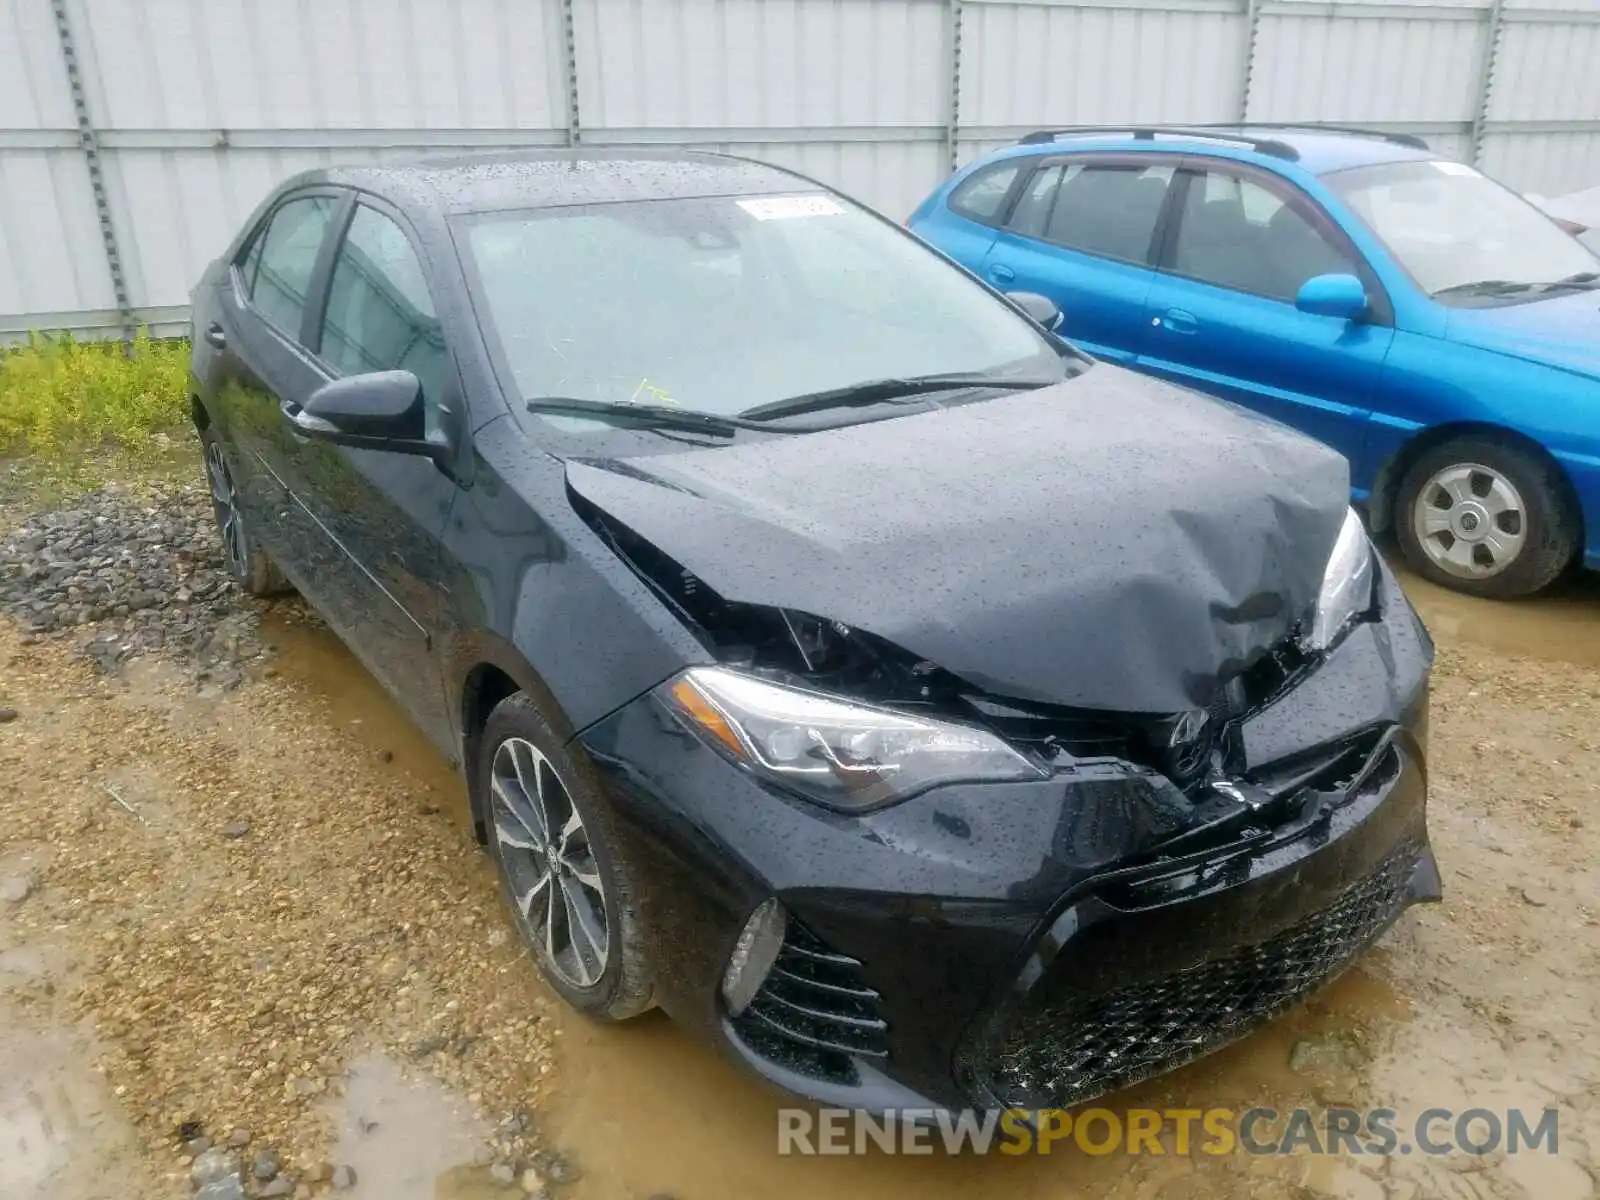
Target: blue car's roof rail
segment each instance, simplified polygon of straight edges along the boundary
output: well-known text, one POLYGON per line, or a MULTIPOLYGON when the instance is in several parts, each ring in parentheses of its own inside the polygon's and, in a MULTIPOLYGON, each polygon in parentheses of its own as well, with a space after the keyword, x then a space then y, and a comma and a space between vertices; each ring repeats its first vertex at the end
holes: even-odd
POLYGON ((1432 149, 1421 135, 1396 131, 1388 131, 1356 126, 1315 122, 1232 122, 1200 127, 1228 130, 1276 129, 1334 133, 1378 139, 1410 148, 1426 151, 1432 149))
POLYGON ((1068 137, 1110 133, 1123 133, 1139 140, 1153 140, 1158 136, 1201 138, 1248 146, 1259 153, 1291 161, 1299 159, 1298 151, 1281 140, 1253 136, 1234 127, 1183 125, 1112 125, 1108 126, 1075 126, 1037 130, 1024 135, 1017 143, 1027 145, 1051 143, 1064 136, 1068 137))

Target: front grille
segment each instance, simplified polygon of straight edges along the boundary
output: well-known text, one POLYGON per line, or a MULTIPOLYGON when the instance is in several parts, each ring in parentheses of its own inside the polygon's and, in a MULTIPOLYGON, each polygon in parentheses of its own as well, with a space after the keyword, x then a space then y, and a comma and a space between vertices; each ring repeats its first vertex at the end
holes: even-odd
POLYGON ((1022 1006, 1003 1035, 991 1078, 991 1087, 1004 1103, 1021 1107, 1058 1107, 1077 1103, 1172 1069, 1232 1042, 1337 975, 1386 928, 1401 909, 1418 848, 1409 846, 1397 851, 1329 907, 1308 916, 1269 939, 1167 977, 1093 996, 1065 994, 1022 1006))
POLYGON ((856 1083, 855 1056, 883 1058, 888 1054, 887 1025, 879 1014, 879 994, 865 983, 859 960, 837 953, 791 916, 782 949, 755 999, 733 1022, 740 1036, 751 1049, 783 1067, 816 1078, 841 1083, 856 1083))

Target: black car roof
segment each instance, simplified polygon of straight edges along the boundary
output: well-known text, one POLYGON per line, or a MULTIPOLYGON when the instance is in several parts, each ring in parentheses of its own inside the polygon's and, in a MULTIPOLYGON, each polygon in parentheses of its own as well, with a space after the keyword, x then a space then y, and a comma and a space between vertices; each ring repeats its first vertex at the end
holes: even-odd
POLYGON ((308 172, 295 182, 300 185, 323 182, 369 190, 404 208, 418 208, 446 214, 626 201, 819 190, 819 185, 774 166, 710 152, 682 150, 535 149, 422 159, 401 163, 328 167, 308 172))

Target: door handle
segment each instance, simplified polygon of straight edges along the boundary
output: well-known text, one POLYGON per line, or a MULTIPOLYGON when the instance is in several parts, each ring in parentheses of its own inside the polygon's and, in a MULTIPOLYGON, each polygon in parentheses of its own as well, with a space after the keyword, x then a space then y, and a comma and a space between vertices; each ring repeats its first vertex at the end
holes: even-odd
POLYGON ((993 279, 999 282, 1009 282, 1015 279, 1015 271, 1004 264, 997 263, 990 266, 990 274, 993 279))
POLYGON ((305 433, 301 431, 299 419, 300 411, 299 407, 288 400, 282 400, 279 405, 281 414, 289 426, 291 435, 296 442, 306 443, 309 439, 305 433))
POLYGON ((211 322, 205 330, 203 335, 206 342, 217 349, 225 349, 227 345, 226 335, 220 323, 211 322))
POLYGON ((1162 315, 1152 318, 1152 325, 1164 328, 1171 332, 1189 335, 1199 332, 1199 321, 1193 314, 1183 310, 1174 308, 1168 310, 1162 315))

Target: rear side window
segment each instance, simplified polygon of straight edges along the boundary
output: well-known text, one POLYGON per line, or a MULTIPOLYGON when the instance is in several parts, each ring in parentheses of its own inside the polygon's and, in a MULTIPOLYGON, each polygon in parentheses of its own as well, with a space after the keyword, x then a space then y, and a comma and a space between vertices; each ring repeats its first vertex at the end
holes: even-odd
POLYGON ((1020 165, 1008 161, 977 172, 957 187, 952 193, 948 202, 951 209, 959 214, 981 222, 990 223, 997 221, 1007 196, 1020 170, 1020 165))
POLYGON ((1152 238, 1174 171, 1171 166, 1092 166, 1071 166, 1057 189, 1044 237, 1052 243, 1091 254, 1141 264, 1148 261, 1152 238))
POLYGON ((1030 237, 1043 237, 1064 168, 1058 165, 1043 168, 1036 172, 1026 185, 1008 222, 1009 228, 1020 235, 1030 237))
POLYGON ((333 269, 323 321, 319 355, 343 375, 398 369, 411 371, 422 383, 424 400, 430 412, 437 409, 449 365, 442 328, 426 283, 420 258, 398 223, 366 205, 358 205, 333 269))
POLYGON ((289 336, 298 336, 313 270, 323 238, 338 202, 328 195, 292 199, 275 210, 264 233, 258 236, 241 268, 253 305, 270 322, 289 336))

